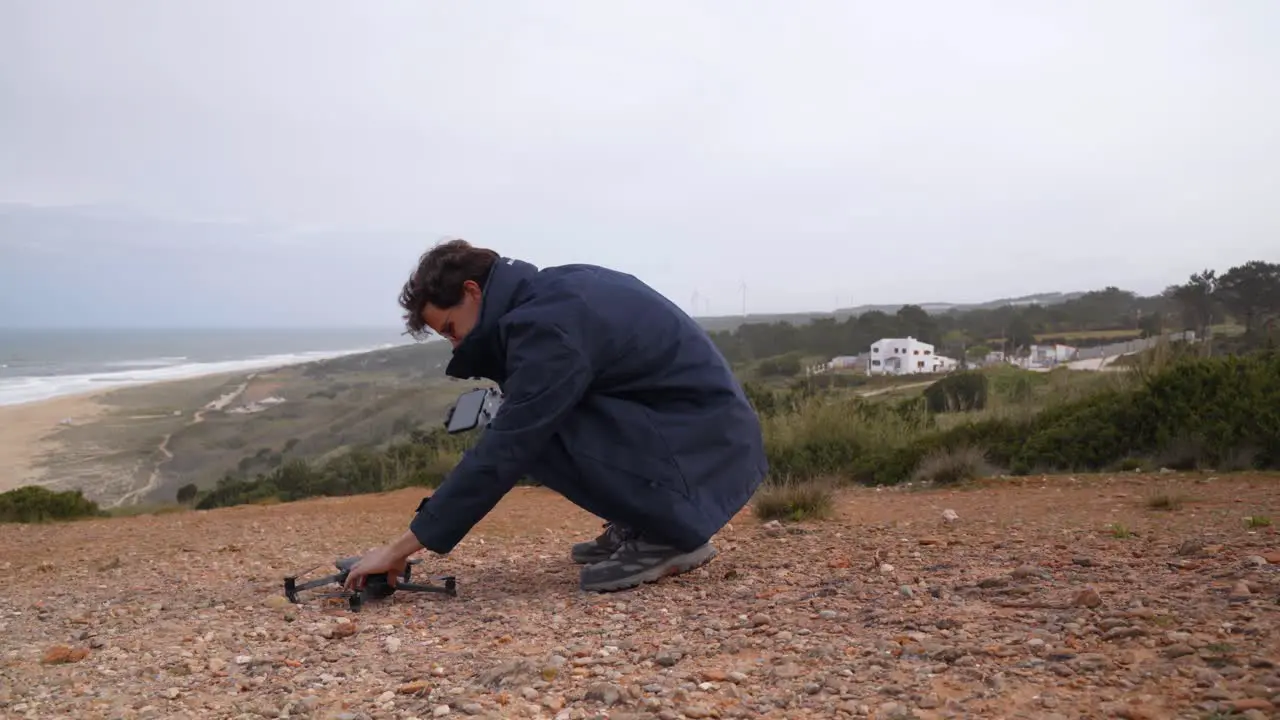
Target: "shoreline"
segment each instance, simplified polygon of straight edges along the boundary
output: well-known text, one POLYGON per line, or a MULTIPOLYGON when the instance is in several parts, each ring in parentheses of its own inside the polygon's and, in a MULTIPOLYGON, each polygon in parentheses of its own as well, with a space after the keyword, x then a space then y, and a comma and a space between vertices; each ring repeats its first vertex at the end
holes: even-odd
MULTIPOLYGON (((116 385, 95 390, 0 406, 0 493, 31 485, 45 485, 48 481, 38 463, 44 456, 63 449, 57 437, 60 429, 67 425, 74 426, 93 422, 113 409, 107 398, 117 392, 160 388, 192 382, 230 381, 239 380, 245 382, 256 374, 307 363, 287 363, 279 366, 253 368, 236 371, 219 371, 201 375, 116 385)), ((189 408, 194 412, 200 408, 189 408)))
POLYGON ((37 466, 45 454, 58 451, 60 446, 55 437, 65 420, 74 425, 94 420, 109 409, 101 400, 110 390, 104 390, 12 405, 0 406, 0 493, 28 485, 40 485, 45 472, 37 466))
POLYGON ((48 376, 23 376, 0 379, 7 381, 32 379, 53 384, 53 393, 25 400, 7 401, 0 400, 0 410, 61 399, 92 396, 116 390, 152 386, 156 384, 206 378, 217 375, 263 372, 324 361, 375 353, 396 348, 395 343, 342 350, 320 350, 257 356, 239 360, 181 363, 155 368, 48 376), (89 384, 88 388, 58 392, 55 386, 59 383, 89 384), (154 373, 156 377, 147 377, 147 373, 154 373))
MULTIPOLYGON (((257 401, 257 394, 274 393, 278 378, 298 392, 310 385, 339 384, 346 373, 372 373, 383 388, 398 384, 405 367, 416 368, 431 356, 398 353, 402 346, 391 346, 234 367, 205 366, 206 372, 115 383, 52 397, 0 405, 0 494, 23 486, 43 486, 54 491, 83 486, 86 495, 106 507, 123 497, 135 500, 156 486, 159 463, 165 462, 168 438, 203 420, 206 411, 224 411, 242 397, 257 401), (333 375, 313 380, 306 378, 306 368, 335 362, 333 375), (386 354, 387 362, 364 360, 386 354)), ((280 443, 325 433, 327 402, 311 401, 309 396, 298 403, 310 408, 319 403, 318 420, 304 415, 287 419, 284 432, 297 435, 265 439, 257 434, 235 439, 240 443, 280 443)), ((197 449, 220 462, 239 462, 238 447, 208 447, 197 449)), ((358 394, 343 401, 354 408, 367 400, 358 394)), ((397 402, 370 398, 385 410, 397 402)), ((414 408, 405 407, 395 412, 417 412, 414 408)), ((381 417, 377 422, 386 424, 392 421, 381 417)))

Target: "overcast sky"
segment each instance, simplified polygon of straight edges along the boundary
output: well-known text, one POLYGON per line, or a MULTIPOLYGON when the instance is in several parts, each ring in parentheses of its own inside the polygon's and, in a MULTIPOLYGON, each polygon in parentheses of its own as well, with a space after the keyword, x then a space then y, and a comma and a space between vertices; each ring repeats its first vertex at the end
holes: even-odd
POLYGON ((186 322, 397 323, 395 296, 418 254, 442 236, 460 236, 536 263, 596 262, 635 273, 687 308, 696 290, 712 313, 740 312, 743 280, 751 312, 797 311, 876 302, 975 301, 1042 291, 1121 286, 1151 293, 1198 270, 1280 255, 1280 4, 1272 0, 1083 0, 1073 3, 831 0, 742 2, 511 0, 493 3, 173 0, 0 0, 0 202, 19 206, 0 210, 0 322, 75 317, 97 324, 148 324, 171 312, 157 306, 180 289, 186 322), (65 210, 35 215, 22 206, 105 206, 86 219, 65 210))

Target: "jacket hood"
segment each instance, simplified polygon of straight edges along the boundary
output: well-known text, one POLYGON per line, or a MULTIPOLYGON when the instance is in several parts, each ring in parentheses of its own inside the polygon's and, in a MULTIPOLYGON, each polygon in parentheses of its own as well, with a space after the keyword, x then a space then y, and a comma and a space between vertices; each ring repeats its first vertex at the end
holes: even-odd
POLYGON ((446 371, 447 376, 463 379, 482 377, 501 383, 505 380, 505 351, 498 331, 500 319, 517 305, 530 280, 540 271, 529 262, 501 256, 493 265, 483 287, 480 311, 475 325, 455 350, 446 371))

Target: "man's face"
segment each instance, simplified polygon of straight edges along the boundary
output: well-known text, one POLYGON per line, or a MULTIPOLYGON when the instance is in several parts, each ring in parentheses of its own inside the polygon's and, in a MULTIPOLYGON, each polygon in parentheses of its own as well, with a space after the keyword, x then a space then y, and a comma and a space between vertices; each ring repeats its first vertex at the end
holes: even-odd
POLYGON ((430 303, 423 308, 422 315, 423 320, 432 331, 445 338, 456 348, 474 327, 478 319, 481 306, 481 291, 477 283, 469 280, 464 283, 462 300, 456 305, 449 308, 440 308, 430 303))

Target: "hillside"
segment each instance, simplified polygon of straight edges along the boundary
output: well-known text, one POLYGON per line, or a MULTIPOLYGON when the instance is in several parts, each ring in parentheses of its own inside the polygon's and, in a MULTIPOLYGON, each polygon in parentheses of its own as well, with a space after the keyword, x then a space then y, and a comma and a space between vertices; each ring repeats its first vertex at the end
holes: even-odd
POLYGON ((1275 634, 1280 538, 1262 516, 1275 513, 1280 493, 1274 474, 1128 474, 1033 477, 949 490, 844 489, 830 520, 766 526, 746 511, 716 539, 722 555, 699 572, 612 596, 581 594, 567 544, 598 533, 599 522, 543 489, 517 487, 448 558, 425 557, 417 575, 453 574, 458 580, 458 598, 401 593, 358 614, 311 597, 294 606, 282 598, 282 577, 315 566, 324 573, 335 559, 379 545, 405 527, 422 491, 47 525, 0 525, 0 568, 7 572, 6 607, 0 611, 0 713, 8 717, 153 718, 165 717, 484 718, 869 718, 1020 717, 1226 718, 1233 709, 1268 718, 1280 683, 1280 638, 1275 634))
POLYGON ((1049 306, 1063 303, 1084 296, 1084 292, 1050 292, 1011 298, 1005 298, 975 303, 932 302, 889 304, 868 304, 838 309, 832 312, 786 313, 768 313, 722 316, 702 316, 695 318, 699 324, 710 332, 732 332, 742 325, 756 323, 788 323, 796 325, 804 325, 818 319, 832 319, 841 321, 870 312, 893 314, 907 305, 914 305, 931 314, 966 312, 978 310, 991 310, 1009 306, 1018 307, 1033 305, 1049 306))
POLYGON ((238 373, 127 388, 108 392, 92 399, 97 408, 86 421, 57 429, 37 467, 43 474, 42 484, 55 490, 82 488, 87 496, 105 506, 173 502, 178 488, 189 483, 206 490, 228 473, 251 477, 293 460, 313 461, 364 445, 382 445, 422 426, 437 425, 465 384, 443 376, 450 350, 446 342, 430 342, 255 373, 238 373))

